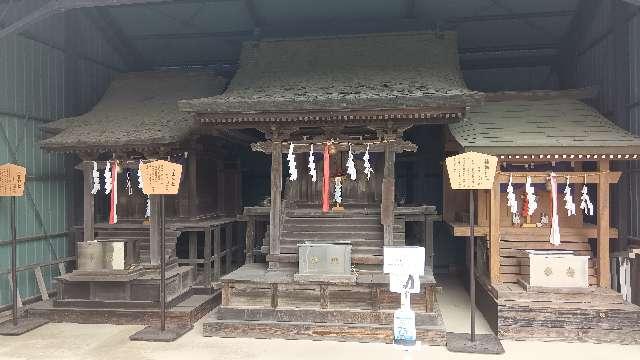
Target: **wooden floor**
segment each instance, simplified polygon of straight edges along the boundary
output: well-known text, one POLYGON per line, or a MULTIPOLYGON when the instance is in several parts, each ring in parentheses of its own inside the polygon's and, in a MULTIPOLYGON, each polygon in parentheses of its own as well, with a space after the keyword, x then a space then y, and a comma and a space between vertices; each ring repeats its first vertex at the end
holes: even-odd
POLYGON ((536 289, 532 291, 526 291, 519 284, 506 284, 491 286, 481 279, 478 294, 479 306, 488 320, 492 321, 500 338, 523 340, 553 340, 577 342, 640 344, 640 306, 624 302, 621 295, 615 291, 594 286, 579 290, 569 290, 536 289))

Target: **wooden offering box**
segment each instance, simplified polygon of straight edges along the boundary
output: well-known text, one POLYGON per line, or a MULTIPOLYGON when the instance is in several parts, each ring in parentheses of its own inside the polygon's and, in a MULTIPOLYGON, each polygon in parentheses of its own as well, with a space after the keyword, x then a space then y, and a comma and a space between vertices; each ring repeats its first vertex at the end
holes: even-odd
MULTIPOLYGON (((582 256, 574 255, 572 251, 536 250, 527 250, 528 257, 524 259, 523 266, 529 268, 529 274, 524 276, 524 282, 531 287, 575 288, 584 288, 588 287, 588 262, 589 256, 582 256)), ((522 274, 527 274, 523 270, 522 274)))

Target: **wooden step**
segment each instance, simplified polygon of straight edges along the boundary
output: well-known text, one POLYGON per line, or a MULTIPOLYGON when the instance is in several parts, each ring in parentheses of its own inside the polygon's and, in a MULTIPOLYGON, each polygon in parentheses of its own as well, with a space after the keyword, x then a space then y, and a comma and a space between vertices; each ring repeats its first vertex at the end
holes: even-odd
POLYGON ((383 232, 357 232, 359 231, 349 232, 327 231, 321 232, 283 231, 281 234, 281 238, 295 239, 300 241, 309 240, 321 240, 342 241, 342 239, 360 239, 383 240, 384 236, 383 232))

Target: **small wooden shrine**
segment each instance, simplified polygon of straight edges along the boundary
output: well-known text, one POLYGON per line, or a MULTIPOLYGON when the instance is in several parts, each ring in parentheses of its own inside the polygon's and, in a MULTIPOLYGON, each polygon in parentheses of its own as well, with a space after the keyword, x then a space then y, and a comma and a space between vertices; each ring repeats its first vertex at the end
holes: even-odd
MULTIPOLYGON (((610 245, 618 239, 617 229, 610 224, 610 187, 619 181, 621 173, 612 169, 612 162, 637 160, 640 153, 640 139, 615 125, 584 102, 593 94, 589 89, 555 92, 503 93, 487 94, 487 103, 471 110, 466 120, 449 125, 449 140, 447 150, 449 154, 472 151, 498 156, 499 164, 493 189, 477 191, 475 235, 481 237, 477 247, 479 295, 477 301, 485 316, 501 337, 509 338, 636 343, 640 341, 640 308, 623 300, 622 296, 611 288, 610 245)), ((466 192, 453 192, 445 182, 443 218, 456 238, 469 236, 469 207, 466 192)))
POLYGON ((269 228, 261 248, 268 264, 253 263, 253 253, 247 253, 247 265, 222 278, 222 304, 204 324, 204 335, 210 336, 283 337, 393 341, 393 311, 399 307, 399 294, 390 293, 388 275, 382 274, 383 246, 401 246, 406 244, 405 229, 409 222, 419 222, 423 228, 420 245, 426 249, 426 267, 420 294, 413 296, 418 340, 433 344, 444 344, 445 330, 434 295, 432 225, 439 217, 434 206, 399 206, 396 197, 395 176, 396 154, 415 151, 416 146, 402 138, 404 131, 416 125, 442 125, 463 119, 469 106, 480 101, 483 95, 467 89, 459 72, 456 37, 452 32, 419 32, 292 39, 271 39, 244 43, 238 72, 223 95, 180 102, 180 109, 194 114, 203 127, 221 129, 254 128, 265 134, 267 141, 252 144, 252 149, 271 155, 271 187, 270 206, 261 210, 255 207, 244 209, 248 219, 247 250, 254 248, 254 221, 269 213, 269 228), (313 251, 317 244, 326 244, 325 253, 313 251), (317 268, 312 274, 301 271, 304 266, 317 268), (336 275, 334 267, 344 268, 348 269, 336 275), (287 154, 287 166, 283 167, 283 154, 287 154))
POLYGON ((70 204, 73 213, 82 213, 82 226, 75 228, 77 247, 77 266, 75 271, 59 276, 56 299, 31 307, 29 311, 56 321, 144 324, 158 320, 161 244, 160 197, 143 195, 139 164, 155 159, 163 159, 182 164, 184 170, 178 195, 167 197, 166 211, 167 223, 165 234, 167 267, 166 278, 168 322, 194 322, 215 305, 211 285, 212 277, 221 273, 221 240, 226 248, 225 269, 229 272, 242 253, 242 248, 233 242, 233 229, 240 206, 240 170, 233 137, 212 132, 199 134, 190 116, 177 110, 177 101, 186 97, 218 95, 225 87, 225 80, 205 71, 178 71, 171 70, 123 74, 115 78, 99 103, 89 113, 47 124, 46 131, 54 134, 40 143, 46 150, 73 153, 81 159, 76 168, 82 171, 82 180, 72 190, 80 204, 70 204), (204 247, 204 257, 197 257, 198 249, 204 247), (180 245, 185 255, 179 257, 180 245))

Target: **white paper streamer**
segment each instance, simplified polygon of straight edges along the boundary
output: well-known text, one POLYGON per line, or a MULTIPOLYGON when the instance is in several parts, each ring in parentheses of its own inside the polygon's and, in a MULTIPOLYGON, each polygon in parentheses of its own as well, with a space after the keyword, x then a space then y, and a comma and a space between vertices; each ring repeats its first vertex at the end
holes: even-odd
POLYGON ((576 215, 576 205, 575 205, 569 184, 569 179, 567 176, 567 180, 566 185, 564 191, 565 196, 564 197, 565 204, 565 208, 567 211, 567 215, 569 216, 576 215))
POLYGON ((287 155, 289 170, 290 178, 291 182, 297 179, 297 172, 295 160, 295 156, 293 152, 294 148, 294 144, 290 144, 289 148, 288 157, 287 155))
POLYGON ((583 210, 586 215, 588 215, 592 216, 594 213, 594 208, 592 203, 588 194, 588 189, 586 185, 587 184, 584 184, 582 190, 580 209, 583 210))
POLYGON ((149 196, 147 196, 146 203, 145 217, 148 218, 150 218, 151 213, 150 206, 150 200, 149 196))
POLYGON ((93 181, 93 187, 91 191, 91 194, 95 195, 100 189, 100 184, 99 173, 97 168, 97 164, 94 160, 93 163, 93 169, 92 173, 93 181))
POLYGON ((510 175, 509 181, 507 189, 507 201, 508 199, 507 205, 509 208, 512 214, 517 215, 518 213, 518 205, 512 184, 512 176, 510 175))
POLYGON ((560 236, 559 219, 557 205, 557 179, 556 174, 552 172, 550 175, 551 188, 552 204, 551 232, 550 235, 550 243, 557 246, 560 245, 560 236))
POLYGON ((535 211, 538 207, 536 199, 535 190, 533 186, 531 184, 531 178, 532 177, 528 176, 526 181, 525 190, 527 195, 528 207, 528 216, 532 216, 535 211))
POLYGON ((312 181, 316 183, 317 178, 317 174, 314 156, 313 153, 313 144, 311 144, 310 147, 308 162, 309 171, 309 175, 311 175, 312 181))
POLYGON ((334 196, 334 201, 335 199, 336 203, 341 204, 342 202, 342 194, 341 190, 342 188, 341 179, 340 177, 336 177, 335 179, 334 196))
POLYGON ((105 185, 105 194, 110 194, 110 193, 112 189, 112 180, 111 165, 109 161, 107 161, 104 173, 105 185))
POLYGON ((346 165, 347 169, 347 174, 349 174, 351 180, 356 180, 357 176, 354 160, 354 158, 351 145, 349 147, 348 157, 346 165))
POLYGON ((143 168, 140 166, 144 164, 143 163, 142 160, 140 160, 138 169, 137 173, 138 177, 138 184, 141 191, 143 188, 143 179, 142 174, 140 169, 143 168))
POLYGON ((370 163, 369 146, 369 144, 367 144, 366 152, 365 153, 363 158, 364 162, 364 172, 367 176, 367 180, 369 180, 371 175, 373 172, 373 170, 370 163))

